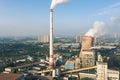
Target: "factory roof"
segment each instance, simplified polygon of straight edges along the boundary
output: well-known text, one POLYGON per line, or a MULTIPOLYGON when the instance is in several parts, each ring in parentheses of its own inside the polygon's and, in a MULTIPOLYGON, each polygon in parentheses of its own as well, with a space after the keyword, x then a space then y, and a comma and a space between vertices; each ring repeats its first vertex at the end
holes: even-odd
POLYGON ((69 60, 65 63, 67 64, 72 65, 74 65, 75 62, 71 60, 69 60))
POLYGON ((9 74, 5 73, 1 73, 0 76, 0 80, 15 80, 21 76, 20 74, 15 74, 11 73, 9 74))
POLYGON ((112 71, 120 73, 119 72, 119 70, 108 69, 108 71, 112 71))

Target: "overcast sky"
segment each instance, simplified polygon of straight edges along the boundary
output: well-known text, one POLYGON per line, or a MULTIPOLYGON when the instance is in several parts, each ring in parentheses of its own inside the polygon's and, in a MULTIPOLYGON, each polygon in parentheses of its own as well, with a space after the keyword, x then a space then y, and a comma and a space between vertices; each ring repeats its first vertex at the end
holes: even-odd
MULTIPOLYGON (((113 31, 114 32, 120 32, 120 0, 69 0, 71 1, 67 4, 62 4, 55 7, 54 12, 54 34, 57 35, 78 35, 85 34, 93 25, 96 21, 101 21, 105 23, 106 25, 106 32, 108 33, 113 31)), ((49 10, 51 2, 51 0, 0 0, 0 36, 17 36, 36 35, 49 35, 49 10)))

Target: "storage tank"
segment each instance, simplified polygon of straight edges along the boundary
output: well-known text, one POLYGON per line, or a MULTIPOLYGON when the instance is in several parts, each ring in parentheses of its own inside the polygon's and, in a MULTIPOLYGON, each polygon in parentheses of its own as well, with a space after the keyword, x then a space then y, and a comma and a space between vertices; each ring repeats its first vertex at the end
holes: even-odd
POLYGON ((75 62, 71 60, 67 60, 69 61, 66 61, 65 65, 65 69, 68 70, 74 70, 75 68, 75 62))

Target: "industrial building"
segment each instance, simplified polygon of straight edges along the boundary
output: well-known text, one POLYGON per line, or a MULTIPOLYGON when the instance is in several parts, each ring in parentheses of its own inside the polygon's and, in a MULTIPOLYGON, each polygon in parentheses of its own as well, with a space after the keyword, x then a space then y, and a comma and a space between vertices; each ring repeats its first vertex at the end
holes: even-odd
POLYGON ((39 36, 38 39, 38 41, 44 43, 49 42, 49 36, 47 35, 42 35, 44 36, 39 36))
POLYGON ((90 67, 95 65, 95 55, 94 51, 89 50, 85 50, 83 51, 82 52, 82 56, 81 57, 82 63, 82 67, 90 67))
POLYGON ((5 67, 5 71, 2 72, 4 73, 9 73, 13 72, 13 69, 11 67, 7 67, 6 69, 5 67))
POLYGON ((96 63, 97 65, 97 80, 108 80, 107 77, 107 71, 108 67, 107 63, 102 62, 98 62, 96 63))
POLYGON ((81 59, 78 57, 76 57, 75 62, 75 69, 78 69, 82 67, 81 64, 81 59))
POLYGON ((108 75, 108 80, 119 80, 119 71, 115 70, 108 69, 107 74, 108 74, 107 77, 108 75))
POLYGON ((119 71, 115 70, 108 69, 108 67, 107 63, 103 62, 97 62, 97 78, 95 79, 100 80, 119 80, 119 71))
POLYGON ((98 54, 98 61, 96 62, 97 68, 97 80, 119 80, 119 71, 115 70, 108 69, 108 64, 105 62, 103 62, 103 59, 101 55, 100 54, 99 52, 98 54))
POLYGON ((114 33, 114 38, 120 38, 120 33, 118 32, 119 33, 114 33))
POLYGON ((23 80, 24 79, 23 75, 19 74, 11 73, 9 74, 5 73, 1 73, 0 76, 0 80, 23 80))
POLYGON ((76 43, 81 43, 81 36, 76 36, 76 43))

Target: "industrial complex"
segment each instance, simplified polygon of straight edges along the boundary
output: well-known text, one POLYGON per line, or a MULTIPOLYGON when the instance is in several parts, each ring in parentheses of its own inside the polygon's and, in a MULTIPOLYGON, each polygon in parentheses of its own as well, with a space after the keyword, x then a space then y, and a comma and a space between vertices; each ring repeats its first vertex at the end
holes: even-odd
MULTIPOLYGON (((73 77, 73 78, 77 79, 81 79, 86 77, 95 80, 119 80, 119 72, 120 71, 111 69, 107 68, 109 67, 107 62, 104 62, 104 58, 102 57, 100 53, 94 52, 96 51, 92 48, 94 43, 94 38, 89 36, 82 36, 81 39, 82 42, 79 44, 81 44, 81 48, 79 50, 79 54, 77 55, 75 55, 67 59, 63 56, 57 53, 53 54, 53 56, 51 57, 46 57, 45 59, 41 59, 37 62, 33 62, 34 60, 31 56, 28 56, 27 58, 15 60, 17 61, 15 63, 17 64, 21 62, 26 62, 26 60, 33 61, 31 62, 33 63, 21 65, 14 67, 6 67, 2 74, 0 76, 3 75, 9 74, 14 75, 17 73, 18 74, 22 74, 17 77, 25 76, 24 77, 28 75, 28 73, 33 75, 42 76, 51 76, 51 78, 49 79, 60 78, 62 80, 68 80, 73 77), (52 61, 52 65, 50 64, 51 62, 49 61, 52 61), (52 60, 49 59, 52 58, 52 60), (44 67, 43 69, 41 68, 44 67)), ((79 46, 77 45, 74 43, 69 44, 65 44, 69 46, 70 45, 79 46)), ((63 49, 61 46, 58 47, 61 49, 63 49)), ((63 44, 57 44, 57 45, 65 45, 63 44)), ((66 47, 67 46, 63 46, 62 47, 66 47)), ((56 43, 55 45, 56 47, 56 43)))
MULTIPOLYGON (((64 39, 54 37, 53 32, 53 14, 54 6, 55 6, 60 3, 62 3, 68 0, 61 0, 63 2, 59 2, 60 0, 52 0, 52 2, 50 10, 50 35, 40 36, 39 36, 37 40, 25 41, 21 40, 23 44, 33 44, 34 42, 34 50, 32 51, 30 47, 29 51, 30 49, 32 53, 30 56, 27 52, 29 52, 24 50, 29 48, 21 49, 23 48, 19 49, 16 50, 20 52, 18 53, 23 53, 23 54, 24 56, 17 58, 11 57, 13 58, 2 60, 4 61, 0 60, 0 64, 1 64, 5 61, 11 62, 13 63, 6 67, 4 67, 4 69, 0 74, 0 80, 81 80, 85 78, 87 78, 91 80, 120 80, 119 68, 118 70, 116 67, 113 69, 108 65, 112 65, 114 63, 109 64, 109 57, 102 55, 103 54, 101 50, 105 51, 106 49, 110 51, 115 49, 117 50, 115 51, 119 51, 120 49, 116 49, 116 47, 120 43, 116 44, 112 44, 112 42, 109 42, 107 45, 107 41, 105 42, 104 42, 97 38, 99 37, 88 35, 76 36, 75 40, 71 40, 71 42, 64 39), (40 49, 42 50, 37 50, 40 48, 35 47, 36 45, 42 48, 40 49), (24 55, 25 53, 28 55, 24 55), (44 50, 44 52, 41 51, 44 50), (36 50, 37 52, 34 51, 36 50)), ((116 52, 114 51, 110 53, 116 55, 116 52)), ((9 41, 13 44, 15 42, 9 41)), ((120 54, 118 53, 117 55, 119 56, 120 54)), ((115 36, 118 37, 118 35, 115 36)), ((8 50, 9 52, 11 51, 9 50, 8 50)))

